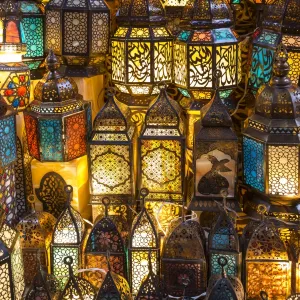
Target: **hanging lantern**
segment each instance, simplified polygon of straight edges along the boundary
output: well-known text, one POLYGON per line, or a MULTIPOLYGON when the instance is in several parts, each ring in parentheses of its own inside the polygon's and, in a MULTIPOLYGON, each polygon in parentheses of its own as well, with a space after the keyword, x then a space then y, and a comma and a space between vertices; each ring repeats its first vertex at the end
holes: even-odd
POLYGON ((21 22, 24 32, 26 42, 27 50, 23 58, 23 62, 30 68, 31 72, 31 79, 37 79, 42 77, 43 71, 38 69, 44 59, 44 29, 45 17, 44 13, 45 9, 43 4, 36 2, 36 0, 19 0, 18 5, 22 14, 22 18, 21 22))
MULTIPOLYGON (((107 251, 109 251, 109 262, 111 270, 116 274, 126 278, 127 276, 126 256, 125 251, 125 246, 121 236, 116 226, 113 221, 108 215, 108 208, 110 204, 110 199, 105 197, 102 201, 105 208, 105 217, 98 220, 93 227, 89 235, 85 248, 84 256, 86 269, 93 268, 103 269, 108 271, 107 256, 107 251)), ((86 277, 95 287, 99 288, 103 280, 102 274, 99 272, 88 272, 86 277)))
POLYGON ((159 262, 160 247, 156 221, 154 219, 147 211, 144 205, 145 198, 146 198, 149 192, 146 188, 140 190, 142 205, 142 211, 137 215, 133 221, 132 226, 130 237, 129 246, 129 264, 130 282, 131 290, 133 295, 137 295, 138 292, 143 279, 149 272, 148 266, 149 264, 148 260, 149 254, 151 258, 152 269, 155 274, 159 274, 160 267, 159 262))
POLYGON ((147 107, 149 102, 160 92, 156 85, 162 81, 167 82, 171 82, 172 76, 172 53, 173 39, 170 33, 165 26, 164 10, 159 0, 152 1, 146 0, 140 1, 130 0, 122 3, 117 14, 117 20, 119 27, 111 40, 112 58, 112 80, 119 92, 118 100, 130 106, 137 107, 147 107))
POLYGON ((233 222, 229 216, 226 210, 226 196, 224 196, 224 207, 220 209, 219 217, 216 223, 212 229, 209 235, 208 249, 210 266, 210 276, 220 274, 221 272, 221 268, 224 268, 224 269, 228 275, 236 277, 241 278, 242 253, 240 252, 239 239, 235 226, 233 222), (226 265, 223 267, 219 264, 219 258, 221 257, 226 259, 226 265))
POLYGON ((58 298, 58 300, 71 300, 75 299, 84 300, 94 300, 95 298, 95 290, 93 287, 86 279, 75 276, 73 272, 74 267, 73 264, 73 258, 72 256, 68 256, 63 259, 64 264, 68 267, 69 277, 67 282, 62 292, 58 298))
MULTIPOLYGON (((290 294, 291 282, 291 265, 285 245, 282 241, 274 224, 267 219, 262 221, 254 231, 250 239, 246 250, 245 263, 246 291, 247 299, 253 299, 259 296, 260 291, 265 291, 271 299, 285 299, 290 294)), ((264 212, 267 210, 264 206, 264 212)))
MULTIPOLYGON (((273 204, 271 210, 276 211, 282 211, 278 206, 282 205, 292 207, 298 203, 299 196, 300 192, 299 188, 299 146, 300 142, 297 134, 298 130, 298 103, 300 100, 300 89, 292 85, 290 80, 287 76, 289 69, 287 53, 283 45, 281 45, 276 52, 273 68, 274 74, 269 84, 262 87, 258 92, 256 99, 255 113, 248 120, 248 125, 243 135, 244 175, 244 181, 264 202, 273 204)), ((256 200, 253 199, 252 207, 256 200)), ((297 210, 294 214, 298 214, 297 210)))
POLYGON ((0 295, 0 299, 4 299, 21 300, 25 285, 24 282, 24 270, 23 265, 22 254, 20 246, 20 242, 18 232, 7 224, 4 222, 5 215, 3 211, 1 211, 0 222, 0 280, 1 284, 0 295))
MULTIPOLYGON (((188 209, 195 210, 203 210, 218 211, 218 207, 215 200, 221 200, 223 197, 221 192, 225 189, 227 190, 227 201, 229 206, 238 210, 238 204, 235 200, 235 192, 237 176, 238 148, 238 142, 237 137, 232 128, 232 120, 220 98, 219 88, 217 83, 217 90, 211 100, 202 110, 203 117, 195 125, 194 149, 193 154, 194 182, 194 195, 188 209)), ((218 81, 222 75, 218 69, 215 73, 218 81)))
POLYGON ((28 146, 30 155, 40 161, 69 161, 82 156, 86 154, 87 148, 86 142, 91 124, 91 116, 90 103, 83 101, 82 96, 78 94, 78 89, 76 83, 70 78, 61 76, 57 71, 59 64, 55 55, 51 50, 46 60, 49 71, 42 80, 37 83, 34 93, 34 100, 24 113, 25 124, 28 146))
POLYGON ((179 224, 166 236, 164 243, 162 254, 162 272, 164 279, 164 283, 167 294, 174 296, 182 296, 185 288, 185 280, 188 279, 189 283, 188 289, 185 290, 185 295, 190 297, 199 295, 206 291, 207 277, 207 267, 205 254, 204 250, 205 244, 203 244, 201 237, 201 231, 202 229, 197 221, 191 220, 184 220, 179 224))
POLYGON ((241 281, 237 278, 233 276, 226 274, 225 267, 228 262, 226 257, 219 256, 218 263, 221 268, 221 274, 215 274, 210 278, 207 290, 207 295, 206 300, 217 300, 215 299, 224 300, 228 299, 239 300, 244 300, 244 289, 241 281))
POLYGON ((183 114, 181 109, 177 102, 169 98, 165 88, 162 88, 159 95, 150 105, 146 115, 144 124, 139 139, 139 177, 139 187, 143 187, 149 189, 149 194, 146 200, 153 201, 163 201, 177 203, 182 203, 183 199, 183 190, 185 159, 185 128, 183 114))
POLYGON ((65 257, 71 256, 74 263, 72 266, 74 271, 80 267, 81 261, 81 249, 85 227, 84 222, 81 216, 77 211, 72 208, 70 203, 71 201, 72 187, 68 185, 65 187, 65 191, 68 197, 65 210, 61 214, 57 220, 56 224, 54 228, 52 236, 51 249, 51 273, 62 283, 66 283, 66 277, 68 274, 68 266, 63 262, 65 257))
POLYGON ((27 214, 18 224, 16 228, 20 233, 20 237, 23 259, 24 264, 24 268, 26 271, 25 283, 28 285, 34 280, 36 274, 40 268, 40 264, 43 266, 48 267, 50 273, 50 246, 52 238, 52 231, 56 223, 56 219, 50 214, 46 212, 36 212, 34 205, 34 196, 30 195, 28 201, 32 204, 32 209, 31 213, 27 214))
POLYGON ((26 53, 25 35, 21 25, 19 8, 14 0, 4 0, 0 6, 0 29, 1 33, 0 38, 0 94, 6 103, 16 109, 24 109, 29 104, 30 88, 30 75, 29 68, 22 61, 22 55, 26 53))
POLYGON ((116 100, 112 92, 109 91, 108 100, 95 118, 92 135, 89 141, 89 162, 90 184, 90 188, 92 196, 92 203, 96 204, 96 199, 93 195, 99 196, 112 195, 118 198, 124 203, 129 203, 134 195, 134 150, 135 144, 134 140, 135 134, 135 128, 130 119, 130 112, 127 107, 116 100))
POLYGON ((64 0, 50 0, 46 6, 46 25, 45 42, 47 51, 52 49, 55 54, 63 57, 66 68, 66 75, 74 77, 89 77, 99 74, 100 70, 103 72, 105 57, 108 51, 108 43, 110 28, 110 12, 108 7, 103 0, 94 1, 64 0))

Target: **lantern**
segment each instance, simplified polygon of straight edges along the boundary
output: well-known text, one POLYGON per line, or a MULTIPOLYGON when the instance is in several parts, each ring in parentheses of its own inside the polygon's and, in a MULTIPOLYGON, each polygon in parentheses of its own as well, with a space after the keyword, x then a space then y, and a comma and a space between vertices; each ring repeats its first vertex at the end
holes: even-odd
POLYGON ((121 6, 117 15, 117 19, 119 27, 111 40, 112 60, 112 80, 119 92, 118 100, 130 106, 139 107, 147 107, 150 101, 160 92, 156 86, 160 81, 171 82, 172 76, 172 53, 173 39, 170 33, 165 26, 164 10, 159 0, 151 1, 148 0, 138 1, 131 0, 122 2, 121 6))
POLYGON ((278 49, 275 58, 273 68, 274 74, 269 84, 263 87, 258 91, 256 103, 255 112, 248 120, 248 125, 244 133, 243 139, 244 181, 261 199, 268 197, 267 202, 272 203, 273 199, 272 211, 276 211, 276 207, 280 206, 281 204, 291 206, 298 203, 299 193, 299 139, 297 134, 298 126, 298 104, 300 97, 300 89, 293 85, 287 76, 289 69, 287 53, 285 48, 281 45, 278 49))
POLYGON ((201 237, 201 231, 202 229, 197 221, 191 220, 184 220, 179 224, 166 236, 164 243, 162 254, 162 273, 164 277, 164 283, 167 294, 174 296, 182 296, 185 288, 185 280, 189 279, 189 287, 185 291, 185 296, 197 296, 206 291, 207 277, 207 270, 206 259, 204 250, 205 244, 203 245, 201 237))
MULTIPOLYGON (((89 235, 85 248, 84 259, 85 257, 85 266, 87 269, 92 268, 96 268, 108 270, 107 259, 107 251, 109 251, 109 263, 111 271, 126 278, 127 276, 127 271, 125 250, 125 246, 121 236, 116 226, 113 221, 108 215, 108 208, 110 204, 110 200, 107 197, 102 200, 105 207, 105 217, 98 220, 93 227, 89 235)), ((103 281, 102 274, 98 272, 89 272, 86 277, 93 285, 99 288, 103 281)))
POLYGON ((92 196, 92 202, 95 203, 93 195, 112 195, 127 203, 131 200, 134 195, 134 167, 135 161, 134 151, 135 145, 134 141, 135 133, 135 128, 130 119, 130 110, 123 104, 114 99, 113 94, 110 93, 107 101, 94 120, 94 126, 92 135, 89 141, 89 162, 90 184, 90 188, 92 196))
MULTIPOLYGON (((236 135, 232 129, 232 120, 221 100, 219 91, 217 87, 215 94, 211 100, 202 110, 203 117, 195 125, 194 149, 193 154, 194 182, 194 195, 188 209, 197 210, 203 210, 218 211, 217 205, 215 200, 221 200, 223 197, 221 192, 225 189, 227 190, 227 201, 230 206, 238 211, 238 204, 234 202, 235 194, 235 189, 237 177, 238 143, 236 135)), ((221 72, 216 70, 216 77, 221 78, 221 72)))
POLYGON ((5 223, 4 218, 4 213, 2 210, 1 214, 0 227, 0 280, 1 284, 0 295, 0 299, 4 299, 21 300, 25 285, 24 282, 24 272, 22 256, 18 232, 7 224, 5 223))
POLYGON ((65 278, 68 274, 68 266, 63 262, 65 257, 71 256, 73 261, 72 267, 74 271, 78 269, 80 265, 81 259, 81 249, 85 227, 84 222, 81 216, 77 211, 72 208, 70 203, 71 199, 72 187, 67 185, 65 189, 68 196, 68 198, 65 209, 58 218, 54 228, 52 236, 51 249, 51 272, 55 277, 59 279, 61 283, 66 283, 66 278, 65 278))
POLYGON ((207 290, 207 295, 206 300, 215 300, 217 299, 222 300, 230 299, 237 300, 244 300, 244 290, 241 281, 237 278, 233 276, 226 274, 225 267, 228 261, 227 261, 226 257, 219 256, 218 263, 221 268, 221 274, 215 274, 210 278, 207 290))
POLYGON ((109 269, 101 286, 95 299, 96 300, 108 300, 115 299, 130 300, 134 299, 131 296, 130 292, 130 288, 125 278, 117 274, 116 274, 109 269))
POLYGON ((295 294, 290 296, 286 299, 289 300, 299 300, 300 298, 300 294, 295 294))
POLYGON ((57 71, 59 64, 55 55, 51 51, 46 60, 49 71, 42 80, 37 83, 34 93, 35 100, 30 105, 24 113, 25 125, 27 137, 28 147, 30 155, 40 161, 69 161, 85 155, 87 150, 86 141, 91 122, 89 103, 83 101, 82 96, 78 94, 78 90, 77 86, 73 80, 67 77, 62 77, 57 71))
POLYGON ((155 220, 147 211, 144 205, 144 201, 149 192, 146 188, 142 188, 140 192, 141 193, 142 203, 143 208, 133 221, 132 226, 129 244, 129 266, 130 282, 131 290, 133 295, 137 295, 138 291, 143 279, 149 273, 148 264, 149 266, 148 258, 150 254, 151 259, 152 269, 155 274, 159 274, 159 260, 160 248, 159 239, 157 231, 157 225, 155 220))
POLYGON ((292 259, 292 291, 294 291, 298 293, 300 293, 300 233, 299 229, 294 229, 291 234, 290 237, 289 242, 288 242, 291 255, 292 259))
POLYGON ((240 252, 239 239, 235 226, 228 214, 226 210, 226 203, 225 207, 221 209, 218 220, 212 229, 209 235, 209 240, 208 247, 210 266, 210 275, 216 275, 221 273, 221 268, 225 268, 224 269, 228 275, 240 278, 241 277, 241 273, 242 253, 240 252), (222 266, 219 262, 219 257, 226 258, 226 265, 222 266))
POLYGON ((45 20, 44 9, 44 5, 39 3, 34 0, 25 1, 19 0, 18 3, 20 10, 22 14, 22 18, 21 22, 24 32, 26 42, 27 50, 23 58, 23 62, 30 68, 31 72, 31 79, 41 78, 43 74, 42 74, 41 70, 38 70, 41 64, 44 59, 44 26, 45 20))
POLYGON ((162 88, 159 95, 150 105, 146 115, 144 124, 139 139, 139 181, 138 186, 146 188, 150 191, 146 200, 157 201, 156 200, 182 203, 183 195, 183 188, 185 161, 185 129, 182 111, 178 103, 168 97, 166 89, 162 88))
POLYGON ((254 299, 259 296, 261 290, 266 291, 271 299, 285 299, 290 294, 291 280, 291 267, 286 248, 279 235, 276 226, 268 220, 263 220, 254 231, 250 239, 246 250, 245 263, 246 287, 246 291, 247 299, 254 299))
POLYGON ((66 75, 74 77, 89 77, 99 74, 100 68, 103 68, 106 53, 108 52, 108 41, 110 29, 110 14, 109 9, 104 1, 100 0, 96 1, 61 0, 50 0, 46 6, 46 23, 45 44, 47 50, 53 50, 55 54, 63 57, 66 68, 66 75))
POLYGON ((95 298, 95 291, 93 287, 86 279, 75 276, 73 272, 74 267, 73 266, 73 258, 72 256, 68 256, 63 259, 64 264, 68 266, 69 277, 67 282, 65 285, 64 289, 58 298, 58 300, 71 300, 75 299, 84 300, 94 300, 95 298))
POLYGON ((50 214, 46 212, 36 212, 34 206, 34 198, 32 194, 28 200, 33 205, 31 213, 27 214, 18 224, 16 228, 20 233, 20 238, 23 257, 24 265, 26 272, 25 283, 28 285, 34 280, 35 276, 38 271, 40 264, 44 266, 49 268, 50 273, 50 247, 52 236, 52 231, 56 223, 56 219, 50 214))
POLYGON ((29 104, 30 88, 30 75, 29 68, 22 61, 22 55, 26 53, 25 37, 19 16, 20 12, 15 1, 11 0, 4 0, 0 6, 0 15, 1 19, 0 24, 0 30, 1 32, 0 39, 0 94, 6 103, 16 109, 23 109, 29 104))

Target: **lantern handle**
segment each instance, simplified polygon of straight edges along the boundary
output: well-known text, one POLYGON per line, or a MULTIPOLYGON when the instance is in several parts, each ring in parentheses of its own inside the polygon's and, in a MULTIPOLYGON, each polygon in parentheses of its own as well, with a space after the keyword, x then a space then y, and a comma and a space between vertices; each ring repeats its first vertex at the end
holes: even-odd
POLYGON ((222 73, 220 69, 215 69, 213 72, 213 77, 215 78, 215 82, 216 88, 217 90, 220 86, 220 80, 222 76, 222 73))
POLYGON ((140 195, 141 207, 143 207, 144 209, 145 203, 145 199, 149 193, 149 190, 146 188, 142 188, 140 191, 140 195))
POLYGON ((110 199, 108 197, 104 197, 102 200, 102 204, 104 205, 105 209, 105 217, 108 217, 108 208, 110 204, 110 199))
POLYGON ((72 263, 73 265, 73 258, 70 256, 66 256, 68 257, 65 257, 63 261, 64 261, 64 263, 68 266, 69 272, 69 276, 72 276, 73 274, 72 263))
POLYGON ((69 205, 71 204, 71 196, 73 191, 73 187, 70 185, 66 185, 64 188, 64 190, 67 196, 67 199, 66 204, 69 205))
POLYGON ((186 289, 190 283, 190 281, 189 277, 186 277, 182 279, 182 285, 184 286, 183 295, 183 299, 185 299, 186 293, 186 289))
POLYGON ((262 300, 268 300, 268 294, 264 291, 260 291, 260 296, 262 300))
POLYGON ((262 222, 264 219, 264 215, 267 211, 267 209, 266 205, 262 204, 259 204, 257 207, 257 211, 259 215, 260 213, 261 219, 262 222))
POLYGON ((225 267, 228 263, 228 259, 226 257, 222 256, 221 255, 218 259, 218 261, 217 261, 220 266, 221 266, 222 272, 222 277, 225 278, 226 276, 226 272, 224 268, 225 268, 225 267))

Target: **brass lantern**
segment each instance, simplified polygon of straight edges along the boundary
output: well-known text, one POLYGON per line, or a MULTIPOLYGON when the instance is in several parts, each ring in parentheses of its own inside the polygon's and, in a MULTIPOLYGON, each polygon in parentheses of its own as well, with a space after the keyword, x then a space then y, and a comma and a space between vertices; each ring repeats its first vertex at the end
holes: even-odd
MULTIPOLYGON (((225 188, 227 191, 227 201, 228 205, 238 211, 238 205, 235 200, 235 194, 237 175, 238 153, 238 142, 237 137, 232 128, 232 121, 230 116, 221 100, 218 87, 211 101, 202 109, 203 118, 195 123, 195 129, 193 159, 194 181, 194 194, 189 206, 190 210, 203 210, 218 211, 218 207, 215 200, 221 201, 223 197, 222 192, 225 188)), ((220 78, 221 72, 216 70, 216 77, 220 78)))
POLYGON ((138 148, 139 156, 139 180, 138 187, 148 188, 149 194, 146 199, 148 201, 164 201, 176 203, 182 203, 184 191, 183 189, 185 160, 185 125, 182 111, 178 103, 168 97, 165 87, 162 88, 159 95, 150 105, 146 115, 145 120, 139 139, 139 144, 138 148))
POLYGON ((74 275, 73 268, 73 258, 72 256, 68 256, 63 259, 64 264, 68 267, 69 276, 68 281, 67 281, 63 290, 58 298, 58 300, 71 300, 75 299, 82 300, 94 300, 95 298, 95 290, 93 286, 85 279, 74 275))
POLYGON ((66 186, 65 191, 68 197, 65 210, 61 214, 58 218, 54 228, 52 236, 51 249, 51 273, 64 284, 66 281, 68 274, 68 266, 64 263, 64 259, 69 256, 73 257, 72 258, 72 267, 74 271, 80 267, 81 263, 81 248, 84 234, 85 230, 85 225, 83 220, 81 216, 77 211, 72 208, 70 202, 71 202, 72 186, 66 186))
POLYGON ((61 76, 57 70, 59 66, 58 59, 51 50, 46 60, 49 71, 37 84, 34 91, 34 100, 24 113, 25 124, 28 147, 30 155, 40 161, 69 161, 87 154, 87 140, 91 126, 91 112, 90 103, 83 101, 83 97, 78 92, 78 88, 75 82, 70 78, 61 76))
POLYGON ((131 1, 123 1, 117 14, 117 20, 119 27, 115 33, 111 40, 112 62, 112 80, 119 92, 118 100, 130 106, 148 107, 149 102, 160 92, 156 85, 162 81, 171 83, 172 77, 172 57, 173 37, 165 26, 164 10, 159 0, 150 1, 146 0, 141 1, 129 0, 131 1))
MULTIPOLYGON (((85 268, 97 268, 107 270, 108 272, 107 252, 109 252, 109 264, 111 269, 114 273, 126 278, 127 276, 127 268, 124 242, 116 226, 113 221, 108 215, 108 208, 110 204, 109 198, 105 198, 102 200, 105 207, 105 217, 97 220, 90 233, 86 243, 84 256, 85 264, 85 268)), ((99 288, 103 281, 102 274, 98 272, 89 272, 86 277, 93 285, 99 288)))
POLYGON ((221 268, 221 273, 213 275, 210 279, 208 284, 206 300, 225 300, 229 299, 236 300, 244 300, 244 289, 242 284, 239 279, 231 275, 227 275, 225 269, 227 262, 226 257, 219 256, 218 263, 221 268))
POLYGON ((33 207, 31 212, 21 219, 16 228, 20 233, 20 238, 23 257, 24 267, 26 271, 25 282, 28 285, 33 281, 35 276, 41 265, 46 267, 50 270, 50 246, 52 238, 52 232, 54 227, 56 223, 56 219, 50 214, 46 212, 37 212, 35 211, 33 195, 31 195, 28 200, 33 207))
POLYGON ((295 206, 299 201, 300 188, 299 183, 299 145, 300 143, 298 135, 298 104, 300 100, 300 89, 291 83, 290 79, 287 75, 289 71, 288 56, 285 47, 281 44, 278 49, 275 56, 273 68, 274 73, 269 84, 262 87, 257 94, 255 112, 248 120, 248 125, 243 134, 243 151, 244 173, 244 181, 264 202, 273 204, 271 208, 275 212, 281 209, 278 206, 283 205, 291 207, 295 206))
POLYGON ((203 246, 201 235, 201 228, 199 222, 192 220, 184 220, 171 231, 166 237, 164 243, 162 254, 162 272, 164 279, 164 283, 167 294, 174 296, 182 296, 185 288, 185 280, 189 279, 189 285, 185 292, 185 296, 197 296, 206 291, 207 277, 207 264, 204 250, 205 244, 203 246))
POLYGON ((110 11, 104 0, 89 0, 85 1, 79 0, 50 0, 46 6, 46 36, 45 40, 46 50, 52 50, 57 55, 62 56, 66 67, 66 75, 74 77, 89 77, 99 74, 100 69, 103 72, 105 57, 108 51, 109 42, 108 42, 110 30, 110 11))
POLYGON ((295 293, 300 293, 300 232, 299 228, 293 230, 290 236, 290 238, 288 242, 290 251, 291 252, 292 262, 292 290, 293 291, 297 292, 295 293))
POLYGON ((137 295, 138 292, 143 279, 149 272, 148 264, 149 265, 148 259, 150 254, 151 260, 152 269, 155 274, 159 274, 160 270, 159 262, 160 248, 160 243, 157 231, 157 225, 156 221, 147 211, 144 205, 144 201, 149 192, 146 188, 142 188, 140 194, 141 192, 142 205, 143 207, 141 211, 135 218, 133 221, 132 226, 129 244, 129 281, 131 289, 133 295, 137 295))

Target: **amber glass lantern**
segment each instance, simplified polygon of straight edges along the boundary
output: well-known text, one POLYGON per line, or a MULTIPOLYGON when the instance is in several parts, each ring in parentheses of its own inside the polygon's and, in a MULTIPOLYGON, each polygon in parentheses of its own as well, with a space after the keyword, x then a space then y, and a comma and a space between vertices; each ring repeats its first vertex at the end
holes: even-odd
POLYGON ((142 208, 141 212, 137 215, 133 221, 132 226, 130 237, 129 246, 129 275, 131 290, 133 295, 137 295, 141 284, 144 278, 149 272, 148 264, 149 265, 148 259, 150 254, 151 260, 152 269, 155 274, 159 274, 160 267, 159 263, 160 247, 160 243, 158 235, 158 228, 157 223, 153 216, 148 213, 144 205, 144 201, 147 196, 149 192, 145 187, 141 191, 142 208))
POLYGON ((32 282, 41 264, 43 266, 48 267, 50 272, 50 246, 52 238, 52 231, 56 223, 56 219, 50 214, 46 212, 36 212, 34 206, 34 198, 32 194, 28 199, 31 203, 32 207, 32 211, 23 218, 21 220, 15 228, 20 232, 20 238, 23 257, 24 267, 26 271, 25 282, 28 286, 32 282))
POLYGON ((185 288, 184 282, 188 277, 189 285, 185 292, 185 296, 197 296, 205 292, 207 281, 207 264, 204 249, 205 245, 203 245, 200 233, 201 229, 200 225, 197 221, 191 220, 185 220, 175 227, 166 237, 164 243, 162 254, 162 272, 164 280, 164 284, 167 294, 174 296, 182 296, 185 288))
POLYGON ((164 201, 182 203, 183 197, 184 167, 185 169, 185 125, 182 111, 179 105, 167 95, 166 89, 162 88, 159 95, 150 105, 146 115, 145 120, 139 139, 139 181, 138 186, 149 189, 149 194, 146 199, 148 201, 164 201))
POLYGON ((24 112, 24 117, 29 154, 39 161, 69 161, 87 154, 87 140, 91 126, 91 112, 90 103, 83 101, 83 97, 78 92, 77 84, 70 78, 61 76, 57 69, 60 66, 56 57, 51 50, 46 60, 49 71, 37 84, 34 91, 34 100, 24 112))
MULTIPOLYGON (((202 108, 203 117, 195 123, 194 149, 193 154, 194 182, 194 195, 188 209, 197 210, 203 210, 218 211, 218 207, 215 200, 223 200, 222 190, 227 189, 227 203, 238 211, 238 205, 234 199, 236 186, 237 174, 238 152, 238 142, 237 137, 232 128, 232 121, 230 116, 221 100, 218 87, 215 94, 207 105, 202 108)), ((221 72, 216 72, 217 77, 221 77, 221 72)))
MULTIPOLYGON (((86 269, 93 268, 102 269, 108 271, 107 256, 107 252, 109 252, 109 263, 111 271, 126 278, 127 276, 127 266, 126 261, 127 261, 124 242, 114 222, 108 215, 108 207, 110 203, 109 197, 102 200, 105 207, 105 217, 97 220, 90 233, 86 243, 84 256, 86 269)), ((86 278, 98 289, 103 281, 102 273, 98 272, 88 272, 86 278)))
POLYGON ((24 109, 29 104, 30 88, 30 74, 28 66, 22 63, 22 57, 26 52, 26 43, 23 28, 21 24, 20 13, 17 3, 13 0, 6 0, 1 2, 0 7, 0 84, 0 93, 6 103, 16 109, 24 109))
POLYGON ((149 1, 150 0, 137 1, 131 0, 122 2, 121 6, 117 14, 117 20, 119 27, 111 40, 112 62, 112 80, 120 93, 118 100, 130 106, 147 107, 149 103, 159 92, 157 85, 160 81, 171 82, 172 76, 172 53, 173 39, 170 33, 165 26, 164 10, 159 0, 149 1))
POLYGON ((260 197, 268 197, 267 203, 273 203, 274 210, 279 205, 286 205, 292 207, 298 203, 299 195, 299 151, 298 122, 298 107, 300 99, 300 89, 293 85, 287 75, 289 71, 288 56, 285 48, 281 44, 276 53, 273 68, 274 73, 269 84, 262 87, 257 94, 255 112, 248 120, 248 125, 244 132, 243 140, 244 182, 260 197))
POLYGON ((85 230, 85 225, 83 220, 81 216, 77 211, 72 208, 70 202, 71 202, 72 186, 66 186, 65 190, 68 196, 65 210, 61 214, 57 220, 53 232, 52 236, 51 249, 51 272, 61 283, 65 283, 67 279, 68 273, 68 266, 64 263, 64 259, 69 256, 73 257, 72 258, 72 267, 74 271, 80 267, 81 263, 81 248, 84 234, 85 230))
POLYGON ((64 63, 67 66, 66 71, 66 75, 74 77, 87 77, 99 74, 100 70, 103 70, 105 59, 109 45, 108 41, 110 29, 110 11, 106 4, 103 0, 89 0, 85 1, 79 0, 50 0, 46 6, 46 35, 45 42, 47 50, 53 50, 55 54, 63 57, 64 63))

